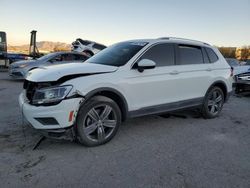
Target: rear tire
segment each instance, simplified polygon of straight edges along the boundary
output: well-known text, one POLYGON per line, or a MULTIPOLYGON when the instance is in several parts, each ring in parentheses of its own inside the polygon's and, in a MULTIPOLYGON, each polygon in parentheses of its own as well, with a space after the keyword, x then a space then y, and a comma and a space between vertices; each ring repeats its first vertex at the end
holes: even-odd
POLYGON ((76 124, 77 138, 80 143, 84 145, 89 147, 101 145, 106 143, 110 141, 116 134, 121 123, 121 112, 118 105, 111 99, 103 96, 95 96, 81 106, 77 116, 76 124))
POLYGON ((220 88, 215 86, 215 87, 210 88, 206 95, 204 101, 201 112, 202 112, 202 114, 205 119, 209 119, 217 117, 220 114, 223 107, 224 101, 225 101, 225 97, 223 92, 220 88))

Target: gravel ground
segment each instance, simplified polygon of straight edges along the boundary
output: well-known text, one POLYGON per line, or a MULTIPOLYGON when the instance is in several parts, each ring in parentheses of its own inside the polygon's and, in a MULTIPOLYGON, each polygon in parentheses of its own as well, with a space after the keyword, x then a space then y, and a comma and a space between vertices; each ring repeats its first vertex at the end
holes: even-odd
POLYGON ((209 187, 213 188, 232 187, 250 187, 250 96, 238 97, 233 96, 225 106, 221 116, 215 119, 205 120, 195 111, 180 112, 169 117, 157 116, 150 116, 129 120, 122 125, 118 133, 112 141, 105 145, 93 148, 89 148, 67 141, 46 140, 35 150, 31 150, 39 138, 38 134, 23 123, 21 113, 18 106, 17 98, 22 89, 22 82, 10 80, 6 72, 0 72, 0 177, 1 187, 70 187, 144 187, 209 187))

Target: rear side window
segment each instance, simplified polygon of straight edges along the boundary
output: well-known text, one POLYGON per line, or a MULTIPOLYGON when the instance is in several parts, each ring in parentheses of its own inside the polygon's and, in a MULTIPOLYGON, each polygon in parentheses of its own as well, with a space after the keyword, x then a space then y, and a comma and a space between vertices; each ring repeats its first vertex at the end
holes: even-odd
POLYGON ((181 65, 198 64, 203 64, 203 59, 201 47, 197 46, 182 45, 178 45, 179 60, 179 64, 181 65))
POLYGON ((210 62, 213 63, 217 61, 218 59, 218 57, 215 53, 211 48, 205 48, 209 58, 210 62))
POLYGON ((175 57, 174 50, 174 45, 172 44, 159 44, 155 46, 154 46, 147 51, 140 59, 148 59, 154 61, 156 64, 156 66, 167 66, 174 65, 174 55, 175 57))
POLYGON ((87 57, 84 55, 76 54, 74 54, 74 60, 78 61, 76 60, 83 61, 87 60, 87 57))
POLYGON ((74 58, 73 54, 62 54, 61 56, 62 60, 60 61, 73 61, 74 59, 74 58))

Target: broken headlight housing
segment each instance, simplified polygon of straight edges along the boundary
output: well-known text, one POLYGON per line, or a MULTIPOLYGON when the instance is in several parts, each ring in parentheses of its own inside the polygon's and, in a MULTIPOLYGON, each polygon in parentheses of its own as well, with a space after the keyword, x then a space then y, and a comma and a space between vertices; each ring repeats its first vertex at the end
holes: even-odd
POLYGON ((32 103, 35 105, 42 105, 54 103, 58 103, 62 100, 68 95, 72 88, 71 84, 66 86, 59 86, 46 88, 38 89, 36 90, 32 99, 32 103))

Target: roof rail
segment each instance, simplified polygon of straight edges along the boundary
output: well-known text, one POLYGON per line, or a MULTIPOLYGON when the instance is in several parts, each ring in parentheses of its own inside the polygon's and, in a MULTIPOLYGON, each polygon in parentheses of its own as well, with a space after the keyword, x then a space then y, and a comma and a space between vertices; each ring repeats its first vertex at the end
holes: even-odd
POLYGON ((170 40, 183 40, 197 42, 202 43, 206 45, 211 45, 209 44, 201 41, 189 39, 176 37, 162 37, 157 39, 170 40))

